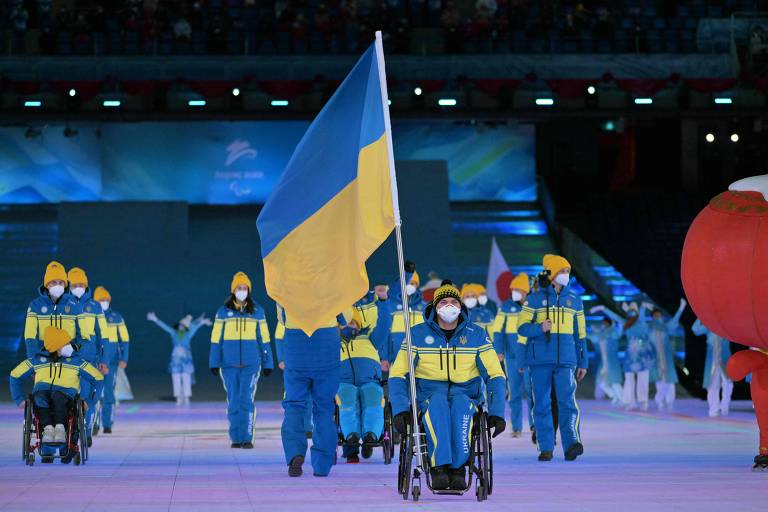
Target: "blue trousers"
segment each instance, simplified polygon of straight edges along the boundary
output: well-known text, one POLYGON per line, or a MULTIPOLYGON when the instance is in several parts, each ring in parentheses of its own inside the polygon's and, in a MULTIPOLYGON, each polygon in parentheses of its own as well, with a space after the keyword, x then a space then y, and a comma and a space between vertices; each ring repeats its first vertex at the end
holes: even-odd
POLYGON ((305 426, 309 399, 312 405, 313 431, 311 454, 312 469, 316 475, 327 476, 330 472, 331 466, 336 463, 337 431, 334 420, 335 404, 334 399, 340 383, 340 372, 338 367, 321 370, 297 370, 285 369, 284 374, 285 397, 282 404, 284 409, 284 418, 281 430, 282 441, 287 465, 296 456, 305 457, 308 445, 305 426))
POLYGON ((337 396, 339 407, 339 417, 341 430, 345 439, 351 434, 356 434, 361 438, 370 431, 378 439, 383 432, 384 423, 383 392, 381 385, 375 382, 371 382, 358 386, 347 383, 340 384, 337 396))
POLYGON ((260 373, 260 366, 255 365, 242 367, 225 367, 220 369, 220 374, 227 396, 227 414, 229 425, 229 436, 232 443, 238 443, 253 442, 255 435, 255 416, 256 412, 254 400, 260 373))
POLYGON ((552 413, 551 391, 554 384, 557 402, 558 416, 558 421, 563 449, 567 451, 574 443, 581 442, 580 435, 580 411, 575 397, 576 389, 575 368, 554 365, 530 366, 534 406, 534 422, 536 430, 538 449, 543 452, 552 452, 554 448, 554 429, 552 413))
POLYGON ((470 444, 474 415, 477 409, 476 403, 469 396, 462 394, 449 395, 445 393, 435 393, 425 400, 419 400, 419 409, 422 414, 422 423, 426 434, 428 455, 432 467, 448 465, 453 468, 460 468, 467 463, 470 453, 470 444))
POLYGON ((102 428, 111 428, 113 424, 114 416, 115 393, 116 377, 118 365, 116 364, 108 364, 109 372, 104 377, 104 382, 102 406, 102 428))
POLYGON ((533 410, 531 396, 532 398, 529 369, 522 374, 518 372, 514 365, 508 367, 509 404, 511 413, 511 424, 512 430, 520 432, 523 430, 522 413, 523 391, 527 397, 528 413, 528 424, 530 429, 534 425, 533 420, 533 410))
POLYGON ((310 398, 307 402, 306 412, 304 419, 304 426, 305 432, 313 432, 312 411, 312 402, 310 398))

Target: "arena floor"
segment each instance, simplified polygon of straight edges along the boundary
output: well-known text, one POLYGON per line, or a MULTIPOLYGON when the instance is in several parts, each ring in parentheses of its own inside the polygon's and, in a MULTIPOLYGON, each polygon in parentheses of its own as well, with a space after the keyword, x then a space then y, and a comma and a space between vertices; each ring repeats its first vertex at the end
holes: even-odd
POLYGON ((373 458, 356 465, 336 465, 329 478, 314 478, 307 462, 303 478, 288 478, 281 451, 279 429, 282 413, 278 402, 259 402, 258 437, 255 450, 233 450, 228 447, 223 403, 195 403, 187 409, 159 403, 125 403, 120 406, 113 434, 95 437, 89 463, 82 467, 37 464, 27 468, 21 460, 21 412, 7 404, 0 405, 0 510, 5 511, 207 511, 275 510, 350 511, 407 509, 466 510, 470 507, 529 511, 704 510, 764 510, 768 497, 768 473, 751 473, 751 461, 757 449, 757 433, 750 402, 738 402, 728 418, 708 419, 704 401, 680 400, 674 413, 627 413, 599 402, 582 401, 582 433, 586 454, 576 462, 565 462, 558 447, 553 463, 539 463, 529 438, 512 439, 507 431, 494 443, 495 490, 487 503, 477 504, 472 492, 463 497, 439 497, 426 493, 418 504, 404 502, 396 492, 396 464, 385 466, 378 451, 373 458))

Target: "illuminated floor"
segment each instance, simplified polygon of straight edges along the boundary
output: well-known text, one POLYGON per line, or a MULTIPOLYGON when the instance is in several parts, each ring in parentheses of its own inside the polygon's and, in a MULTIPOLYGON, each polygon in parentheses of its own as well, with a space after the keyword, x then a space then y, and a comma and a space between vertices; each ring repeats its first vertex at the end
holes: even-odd
POLYGON ((567 464, 558 450, 552 463, 537 463, 534 448, 528 439, 512 439, 506 432, 494 443, 496 484, 488 503, 477 504, 472 493, 460 498, 423 495, 419 504, 405 503, 396 493, 395 481, 396 465, 383 466, 380 453, 358 465, 338 464, 327 479, 314 478, 308 463, 303 478, 287 478, 279 440, 279 424, 283 413, 277 403, 259 403, 257 448, 249 451, 229 449, 225 433, 224 404, 200 403, 186 409, 164 404, 124 404, 119 408, 114 435, 96 437, 89 462, 85 467, 39 464, 26 468, 21 459, 21 413, 7 404, 0 406, 0 511, 67 511, 72 510, 153 511, 328 510, 338 511, 391 510, 395 507, 465 510, 470 507, 503 510, 615 511, 620 510, 763 510, 768 500, 768 473, 751 473, 750 468, 757 444, 757 434, 749 403, 738 403, 730 417, 711 420, 705 417, 706 403, 689 399, 679 402, 675 413, 625 413, 598 402, 582 402, 584 457, 567 464))

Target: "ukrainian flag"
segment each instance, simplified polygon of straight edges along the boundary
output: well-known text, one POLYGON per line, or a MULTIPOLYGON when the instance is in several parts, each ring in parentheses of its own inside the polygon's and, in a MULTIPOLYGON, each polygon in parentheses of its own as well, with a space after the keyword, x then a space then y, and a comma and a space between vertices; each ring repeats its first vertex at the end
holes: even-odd
POLYGON ((385 93, 380 74, 376 43, 361 58, 307 130, 257 220, 260 237, 267 293, 289 314, 293 323, 310 335, 318 328, 328 326, 339 312, 347 309, 368 291, 369 285, 365 262, 393 231, 395 222, 390 171, 391 141, 387 141, 388 112, 383 111, 385 93))

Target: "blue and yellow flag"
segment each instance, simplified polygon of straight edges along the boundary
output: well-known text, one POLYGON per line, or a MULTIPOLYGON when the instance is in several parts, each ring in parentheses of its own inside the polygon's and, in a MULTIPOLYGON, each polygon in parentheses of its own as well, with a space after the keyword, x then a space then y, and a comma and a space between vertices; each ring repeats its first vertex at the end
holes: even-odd
POLYGON ((305 133, 256 222, 260 236, 267 293, 282 306, 295 324, 310 336, 317 328, 335 324, 334 316, 348 308, 367 292, 369 285, 365 262, 394 229, 393 197, 384 109, 376 48, 374 43, 360 59, 305 133))

